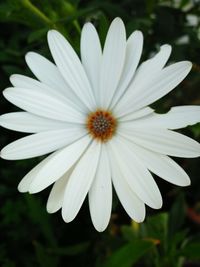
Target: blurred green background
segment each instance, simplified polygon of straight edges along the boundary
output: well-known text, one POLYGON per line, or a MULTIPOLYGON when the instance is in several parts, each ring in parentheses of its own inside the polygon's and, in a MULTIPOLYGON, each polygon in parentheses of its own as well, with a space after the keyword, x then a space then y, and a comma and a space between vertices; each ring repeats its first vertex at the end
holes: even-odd
MULTIPOLYGON (((147 217, 144 223, 137 224, 130 220, 114 195, 113 210, 111 221, 107 230, 102 233, 95 232, 90 219, 87 200, 74 222, 67 224, 63 222, 60 212, 49 216, 46 211, 46 202, 49 192, 49 188, 36 195, 20 194, 17 190, 17 185, 21 179, 41 158, 22 161, 0 161, 0 267, 29 266, 53 267, 57 266, 102 267, 129 267, 134 266, 149 267, 187 267, 200 266, 200 159, 178 159, 177 161, 187 172, 191 178, 192 186, 185 188, 180 188, 167 183, 156 177, 164 199, 164 206, 160 211, 147 208, 147 217)), ((47 30, 54 28, 62 32, 68 39, 79 54, 79 44, 81 28, 86 21, 92 21, 98 29, 103 45, 108 27, 112 19, 118 16, 124 20, 128 35, 137 28, 144 33, 145 42, 142 61, 146 59, 158 50, 160 45, 168 43, 174 46, 170 62, 187 59, 192 61, 194 65, 190 74, 179 87, 152 106, 159 112, 166 112, 172 105, 200 104, 200 1, 184 0, 167 1, 163 0, 130 0, 116 1, 94 0, 90 1, 44 0, 0 0, 0 91, 9 86, 9 76, 14 73, 19 73, 32 76, 25 63, 24 56, 29 51, 36 51, 51 59, 46 39, 47 30)), ((23 135, 1 128, 0 141, 1 147, 23 135)), ((200 124, 181 130, 189 136, 200 141, 200 124)), ((17 109, 0 96, 0 107, 1 113, 11 112, 17 109)))

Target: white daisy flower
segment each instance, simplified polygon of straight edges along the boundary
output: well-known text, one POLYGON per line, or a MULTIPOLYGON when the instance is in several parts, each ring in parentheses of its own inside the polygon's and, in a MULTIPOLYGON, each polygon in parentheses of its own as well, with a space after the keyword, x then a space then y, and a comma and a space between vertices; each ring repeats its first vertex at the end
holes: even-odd
POLYGON ((38 80, 21 75, 12 75, 10 79, 13 87, 6 89, 3 93, 6 99, 25 111, 5 114, 0 117, 1 126, 13 130, 32 134, 7 145, 1 152, 1 158, 12 160, 31 158, 54 152, 34 168, 23 178, 18 187, 20 192, 38 193, 53 184, 47 203, 47 212, 52 213, 62 209, 62 216, 65 222, 70 222, 75 218, 88 193, 90 214, 95 228, 99 231, 103 231, 108 225, 111 213, 112 201, 112 184, 124 208, 130 217, 137 222, 142 222, 145 217, 145 204, 155 209, 162 208, 162 197, 152 175, 154 173, 167 181, 180 186, 186 186, 190 184, 190 179, 183 169, 173 160, 169 156, 190 158, 200 156, 200 144, 188 137, 172 131, 200 121, 200 106, 186 106, 174 107, 166 114, 157 114, 148 106, 168 93, 178 85, 190 71, 192 64, 186 60, 164 67, 171 53, 171 46, 163 45, 155 56, 138 66, 142 51, 143 37, 140 31, 133 32, 127 40, 124 24, 120 18, 116 18, 112 23, 108 31, 103 51, 102 50, 97 32, 91 23, 85 23, 81 35, 81 61, 69 43, 59 32, 52 30, 48 32, 48 42, 55 64, 36 53, 31 52, 26 55, 26 62, 38 80))

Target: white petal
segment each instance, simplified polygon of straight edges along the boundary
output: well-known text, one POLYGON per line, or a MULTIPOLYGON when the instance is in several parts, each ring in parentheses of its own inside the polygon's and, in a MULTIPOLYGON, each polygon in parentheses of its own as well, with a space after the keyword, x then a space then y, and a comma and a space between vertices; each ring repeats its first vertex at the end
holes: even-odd
POLYGON ((48 198, 47 205, 47 212, 49 213, 53 213, 58 211, 62 206, 64 195, 65 189, 68 181, 73 169, 73 167, 65 173, 62 177, 55 182, 51 190, 50 194, 48 198))
POLYGON ((87 75, 89 79, 95 96, 97 101, 97 95, 99 88, 99 76, 101 64, 102 56, 102 51, 100 41, 98 35, 94 26, 90 23, 86 23, 83 28, 81 34, 81 55, 82 63, 85 69, 87 75))
POLYGON ((142 63, 138 69, 134 78, 134 82, 135 86, 140 83, 144 81, 144 76, 145 78, 145 82, 148 80, 150 80, 152 75, 157 72, 158 72, 164 67, 168 60, 170 56, 172 48, 171 47, 171 46, 166 44, 160 47, 160 51, 152 58, 142 63))
POLYGON ((143 82, 134 87, 134 82, 131 86, 127 91, 123 97, 116 106, 115 113, 121 115, 119 116, 125 115, 129 113, 139 109, 154 102, 162 97, 168 93, 178 85, 187 75, 191 69, 192 65, 189 61, 183 61, 171 65, 165 68, 158 73, 155 73, 155 75, 152 75, 151 79, 146 82, 146 78, 143 77, 143 82))
POLYGON ((112 178, 114 186, 115 189, 121 203, 127 213, 131 218, 137 222, 141 222, 144 220, 145 216, 145 206, 144 204, 131 189, 124 176, 122 171, 120 170, 118 162, 115 159, 115 157, 110 149, 108 148, 110 162, 112 173, 112 178))
POLYGON ((97 169, 101 148, 101 143, 99 142, 93 141, 76 166, 68 182, 64 196, 63 204, 62 209, 62 216, 65 222, 69 222, 73 220, 76 216, 89 190, 94 178, 97 169))
POLYGON ((153 109, 149 107, 146 107, 141 109, 126 115, 118 118, 118 120, 122 122, 126 122, 127 120, 127 122, 131 121, 131 124, 133 120, 140 119, 136 121, 139 121, 144 118, 148 118, 152 113, 153 115, 154 111, 153 109))
POLYGON ((48 118, 63 121, 78 123, 84 123, 85 118, 84 114, 83 114, 67 104, 64 100, 58 99, 54 97, 46 92, 42 91, 38 88, 28 90, 23 88, 8 88, 3 91, 3 94, 6 99, 15 105, 31 113, 48 118))
POLYGON ((120 18, 116 18, 111 24, 109 29, 107 35, 104 47, 102 61, 100 76, 100 85, 99 94, 100 106, 104 108, 108 108, 110 104, 114 94, 117 87, 123 70, 125 57, 126 47, 126 34, 124 24, 120 18))
POLYGON ((78 127, 71 128, 51 131, 38 133, 27 136, 11 143, 2 149, 0 154, 2 158, 11 160, 22 159, 30 158, 44 155, 68 145, 86 134, 85 129, 78 127))
POLYGON ((89 144, 91 140, 88 136, 86 136, 81 139, 75 142, 63 149, 56 152, 54 156, 48 162, 48 163, 43 166, 37 174, 34 179, 30 187, 29 192, 32 193, 36 193, 41 191, 56 181, 66 173, 78 160, 85 150, 89 144))
POLYGON ((67 128, 72 126, 73 124, 68 123, 49 119, 37 116, 33 114, 26 112, 14 112, 10 113, 4 114, 0 116, 0 126, 9 129, 21 132, 29 133, 33 133, 47 131, 58 129, 62 129, 67 128))
POLYGON ((127 88, 135 73, 135 71, 137 67, 141 56, 143 44, 143 37, 142 32, 138 31, 134 31, 130 36, 127 41, 126 50, 126 54, 123 72, 122 73, 118 87, 112 101, 111 108, 112 109, 113 107, 117 102, 123 94, 127 88))
POLYGON ((24 88, 31 89, 40 89, 42 92, 44 89, 45 93, 46 91, 52 94, 58 95, 57 96, 58 98, 62 96, 61 95, 60 92, 58 92, 52 89, 53 88, 39 81, 34 79, 27 76, 22 75, 18 74, 14 74, 10 76, 10 81, 14 87, 24 88))
MULTIPOLYGON (((32 52, 28 52, 25 57, 27 65, 28 65, 30 69, 36 77, 39 80, 45 84, 46 84, 52 87, 52 88, 56 88, 65 94, 63 90, 67 90, 69 88, 66 88, 67 85, 55 64, 54 64, 50 61, 41 55, 37 53, 32 52)), ((17 87, 22 87, 19 85, 17 85, 17 87)))
POLYGON ((143 163, 149 170, 165 180, 171 183, 181 186, 186 186, 190 185, 190 180, 188 176, 185 172, 177 163, 167 156, 149 150, 137 145, 132 142, 123 140, 127 142, 130 147, 134 152, 142 161, 143 163))
POLYGON ((152 176, 143 163, 139 159, 126 143, 120 136, 117 136, 111 140, 109 144, 110 148, 121 171, 126 180, 130 187, 139 198, 145 203, 149 206, 156 209, 161 208, 162 204, 162 198, 159 190, 152 176))
POLYGON ((11 84, 12 83, 15 87, 22 88, 32 90, 40 91, 58 99, 62 101, 65 101, 66 105, 68 105, 73 108, 81 111, 82 112, 89 112, 81 105, 76 103, 76 99, 75 95, 71 101, 68 95, 65 95, 56 88, 52 88, 51 85, 49 86, 43 83, 29 77, 23 75, 15 74, 10 77, 11 84))
POLYGON ((95 105, 95 102, 93 93, 87 77, 85 73, 84 69, 77 55, 67 40, 58 32, 54 30, 48 31, 48 42, 52 55, 57 66, 63 77, 66 81, 69 86, 74 92, 82 101, 89 109, 94 109, 95 105))
POLYGON ((18 186, 18 188, 19 192, 24 193, 29 191, 30 187, 30 186, 35 178, 37 173, 52 159, 57 152, 54 152, 43 160, 30 171, 28 172, 20 182, 18 186))
POLYGON ((112 192, 111 173, 109 163, 109 159, 104 145, 103 145, 96 174, 93 182, 89 191, 89 205, 91 217, 93 224, 97 231, 101 232, 105 230, 109 222, 111 214, 112 202, 112 192))
POLYGON ((125 129, 125 126, 123 126, 118 130, 119 134, 123 136, 137 144, 141 145, 143 147, 159 153, 177 157, 182 157, 191 158, 200 156, 200 144, 194 140, 184 135, 165 129, 155 129, 149 128, 145 129, 137 128, 132 127, 132 129, 125 129))
POLYGON ((194 106, 196 105, 192 106, 182 106, 172 107, 168 113, 164 114, 160 114, 154 113, 153 112, 151 116, 145 118, 145 117, 141 119, 134 122, 134 125, 137 126, 145 128, 149 127, 173 129, 177 129, 185 127, 189 125, 192 125, 197 123, 200 122, 200 106, 194 106))
MULTIPOLYGON (((22 88, 26 89, 39 90, 43 92, 47 92, 47 94, 49 94, 59 99, 63 99, 63 95, 57 90, 55 90, 51 87, 41 82, 29 77, 23 75, 15 74, 13 75, 11 75, 10 80, 14 87, 22 88)), ((72 106, 75 104, 71 103, 72 106)), ((68 101, 67 99, 66 101, 68 101)))
MULTIPOLYGON (((152 58, 142 63, 137 70, 135 74, 134 78, 129 86, 127 94, 127 98, 131 97, 132 93, 134 96, 138 94, 137 93, 138 88, 146 86, 148 86, 151 81, 152 81, 152 77, 155 77, 155 75, 159 75, 160 72, 165 65, 171 53, 171 46, 169 45, 164 45, 160 47, 160 51, 152 58)), ((126 99, 126 94, 125 97, 126 99)), ((122 101, 123 103, 123 98, 122 101)))
MULTIPOLYGON (((37 53, 31 52, 30 52, 26 54, 26 61, 29 67, 34 74, 37 78, 39 80, 43 83, 49 86, 53 89, 69 99, 75 103, 76 103, 76 106, 80 107, 84 110, 85 106, 74 93, 67 84, 58 69, 57 66, 44 57, 37 53)), ((13 74, 11 77, 11 83, 15 82, 14 86, 18 87, 22 87, 21 85, 17 84, 16 85, 16 81, 17 80, 13 81, 13 74)))

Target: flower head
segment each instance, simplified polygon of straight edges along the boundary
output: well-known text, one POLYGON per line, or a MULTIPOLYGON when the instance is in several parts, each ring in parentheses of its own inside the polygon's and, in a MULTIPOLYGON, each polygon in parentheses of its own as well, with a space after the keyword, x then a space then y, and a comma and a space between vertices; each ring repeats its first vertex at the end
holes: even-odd
POLYGON ((89 205, 92 221, 97 231, 102 231, 107 227, 110 218, 112 203, 112 184, 124 208, 130 217, 137 222, 142 222, 145 217, 145 204, 155 209, 162 207, 162 198, 152 173, 176 185, 185 186, 190 185, 190 179, 183 169, 173 160, 168 156, 181 157, 200 157, 200 144, 188 137, 172 130, 200 122, 200 106, 186 106, 174 107, 166 114, 158 114, 148 106, 168 93, 173 89, 184 79, 191 69, 191 63, 187 61, 179 62, 165 67, 171 52, 171 45, 163 45, 155 56, 138 66, 142 51, 143 37, 140 31, 133 32, 127 40, 124 24, 121 19, 116 18, 111 24, 102 50, 97 32, 91 23, 85 23, 81 35, 81 61, 67 40, 55 30, 49 31, 48 36, 48 42, 55 64, 38 54, 31 52, 26 55, 26 62, 38 80, 21 75, 12 75, 10 79, 13 87, 6 89, 3 93, 6 99, 24 111, 5 114, 0 117, 0 125, 6 128, 32 134, 7 145, 1 152, 1 158, 13 160, 30 158, 47 154, 53 152, 33 169, 23 178, 18 187, 20 192, 36 193, 53 184, 47 203, 47 211, 51 213, 55 212, 62 208, 62 216, 65 222, 70 222, 75 218, 87 194, 89 198, 89 205))

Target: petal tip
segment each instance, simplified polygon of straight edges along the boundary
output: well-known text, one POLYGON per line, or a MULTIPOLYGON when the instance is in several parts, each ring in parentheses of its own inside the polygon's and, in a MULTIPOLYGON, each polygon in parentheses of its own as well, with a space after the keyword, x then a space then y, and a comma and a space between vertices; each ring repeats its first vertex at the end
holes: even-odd
POLYGON ((113 23, 114 21, 119 22, 123 22, 121 18, 119 17, 117 17, 113 19, 113 23))
POLYGON ((83 27, 82 31, 87 28, 94 28, 94 25, 90 22, 89 21, 85 23, 83 27))
POLYGON ((54 30, 49 30, 47 34, 47 39, 49 43, 50 39, 51 41, 53 37, 54 36, 56 31, 54 30))
POLYGON ((116 17, 112 22, 110 26, 111 27, 113 25, 119 26, 123 26, 124 28, 124 23, 122 19, 120 17, 116 17))
POLYGON ((192 68, 192 64, 193 65, 191 61, 185 61, 185 62, 188 66, 188 67, 192 68))
POLYGON ((13 89, 16 89, 14 87, 10 87, 5 89, 4 89, 2 93, 5 98, 9 101, 9 96, 12 95, 13 91, 13 89))
POLYGON ((155 207, 155 209, 161 209, 163 205, 163 202, 159 203, 157 203, 155 207))
POLYGON ((27 63, 28 65, 28 62, 38 53, 32 52, 34 51, 31 51, 27 52, 25 56, 25 60, 27 63))
POLYGON ((9 88, 7 88, 3 90, 2 93, 5 98, 6 98, 7 93, 9 92, 9 88))
POLYGON ((97 222, 99 221, 94 221, 93 217, 92 219, 92 222, 94 227, 98 232, 102 232, 105 231, 105 230, 107 227, 109 223, 109 219, 107 222, 107 220, 105 221, 101 221, 97 222))
POLYGON ((50 38, 54 36, 59 34, 59 32, 53 29, 51 30, 49 30, 47 34, 47 37, 50 38))
POLYGON ((158 200, 153 203, 151 204, 153 204, 152 207, 154 209, 161 209, 163 205, 163 203, 162 198, 158 200))
POLYGON ((24 188, 23 184, 19 183, 19 184, 17 188, 20 193, 26 193, 29 191, 25 188, 24 188))
POLYGON ((105 231, 106 227, 102 226, 104 227, 100 226, 94 226, 96 230, 100 233, 104 231, 105 231))
POLYGON ((5 148, 3 148, 0 152, 0 158, 5 159, 5 160, 9 158, 6 157, 5 148))
POLYGON ((144 222, 145 216, 143 216, 143 217, 135 219, 132 220, 136 222, 136 223, 140 223, 144 222))
POLYGON ((189 186, 191 185, 191 181, 188 177, 188 179, 184 181, 185 182, 180 185, 180 186, 184 187, 189 186))
POLYGON ((69 223, 69 222, 73 221, 74 218, 70 218, 66 213, 66 212, 62 207, 62 212, 61 210, 62 217, 65 223, 69 223))
POLYGON ((9 79, 11 80, 9 81, 13 84, 18 75, 16 74, 12 74, 9 79))
POLYGON ((172 46, 168 44, 165 44, 161 46, 160 49, 161 50, 165 50, 166 53, 170 56, 170 55, 172 51, 172 46))
POLYGON ((185 72, 186 70, 188 74, 192 68, 193 65, 192 62, 188 61, 181 61, 180 64, 181 62, 182 66, 185 70, 185 72))
POLYGON ((43 188, 39 187, 33 182, 30 186, 28 191, 31 195, 32 194, 38 193, 44 189, 46 188, 43 188))
POLYGON ((135 30, 134 33, 142 37, 143 37, 143 35, 142 31, 138 30, 135 30))
POLYGON ((57 210, 55 208, 54 209, 52 205, 50 205, 47 203, 46 209, 49 214, 52 214, 56 212, 57 210))

